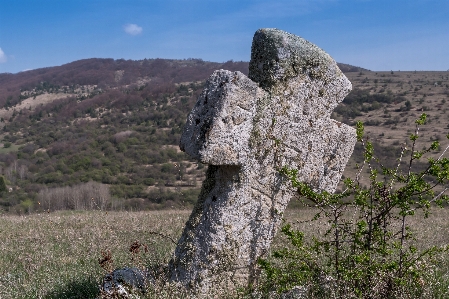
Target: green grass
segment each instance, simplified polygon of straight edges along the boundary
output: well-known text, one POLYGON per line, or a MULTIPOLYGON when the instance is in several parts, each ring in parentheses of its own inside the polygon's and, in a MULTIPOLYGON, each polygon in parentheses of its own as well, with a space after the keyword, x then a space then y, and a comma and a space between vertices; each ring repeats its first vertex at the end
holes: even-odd
POLYGON ((17 152, 19 148, 22 145, 11 144, 11 146, 6 148, 2 146, 0 148, 0 154, 6 154, 12 152, 17 152))
MULTIPOLYGON (((95 298, 98 294, 98 287, 105 272, 98 263, 102 251, 110 250, 113 260, 112 269, 128 266, 144 267, 153 264, 166 264, 174 251, 174 244, 169 240, 150 233, 159 231, 177 240, 191 211, 180 211, 166 210, 145 212, 102 212, 98 211, 80 212, 58 212, 47 214, 37 214, 25 216, 14 216, 6 215, 0 216, 0 299, 31 298, 95 298), (132 261, 128 247, 135 241, 148 245, 148 253, 142 253, 132 261)), ((417 228, 416 238, 420 246, 449 244, 449 209, 435 209, 433 214, 427 220, 418 215, 410 226, 417 228)), ((305 232, 306 238, 324 231, 326 222, 302 222, 313 217, 315 210, 302 208, 286 210, 286 219, 295 227, 305 232)), ((427 282, 431 293, 430 298, 448 298, 449 274, 449 258, 441 255, 438 267, 429 275, 434 277, 427 282)), ((287 242, 282 235, 278 235, 273 244, 273 249, 285 246, 287 242)), ((162 298, 162 293, 149 292, 146 298, 162 298)), ((178 298, 168 289, 164 289, 166 298, 178 298)))

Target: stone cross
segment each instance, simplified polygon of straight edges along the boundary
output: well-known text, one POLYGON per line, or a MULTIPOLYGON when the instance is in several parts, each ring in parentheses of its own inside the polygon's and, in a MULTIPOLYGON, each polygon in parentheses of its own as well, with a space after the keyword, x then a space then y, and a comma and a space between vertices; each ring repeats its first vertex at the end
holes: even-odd
POLYGON ((266 255, 274 236, 282 221, 284 210, 295 191, 288 180, 278 172, 283 166, 298 169, 298 179, 310 184, 316 190, 334 191, 353 149, 356 139, 355 130, 330 118, 331 112, 351 90, 351 84, 328 54, 313 44, 297 36, 275 29, 259 29, 254 36, 248 77, 239 72, 220 70, 214 72, 207 81, 206 86, 189 116, 180 143, 180 148, 194 158, 209 165, 198 201, 186 225, 169 266, 169 279, 201 294, 206 294, 216 288, 233 288, 253 284, 258 275, 257 259, 266 255))

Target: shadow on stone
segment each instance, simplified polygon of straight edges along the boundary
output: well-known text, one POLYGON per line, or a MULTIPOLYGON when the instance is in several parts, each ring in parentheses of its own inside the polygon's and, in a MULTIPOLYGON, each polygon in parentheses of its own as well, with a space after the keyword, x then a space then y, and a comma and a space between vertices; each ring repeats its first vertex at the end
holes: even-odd
POLYGON ((100 284, 93 278, 83 278, 85 279, 74 280, 66 284, 47 294, 44 298, 47 299, 92 299, 96 298, 99 294, 98 285, 100 284))

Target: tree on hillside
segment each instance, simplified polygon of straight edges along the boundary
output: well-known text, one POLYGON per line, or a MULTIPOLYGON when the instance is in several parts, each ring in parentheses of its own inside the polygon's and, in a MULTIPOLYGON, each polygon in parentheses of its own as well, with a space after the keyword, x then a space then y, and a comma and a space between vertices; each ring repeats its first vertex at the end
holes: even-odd
POLYGON ((0 176, 0 192, 4 192, 7 191, 6 183, 4 177, 2 176, 0 176))

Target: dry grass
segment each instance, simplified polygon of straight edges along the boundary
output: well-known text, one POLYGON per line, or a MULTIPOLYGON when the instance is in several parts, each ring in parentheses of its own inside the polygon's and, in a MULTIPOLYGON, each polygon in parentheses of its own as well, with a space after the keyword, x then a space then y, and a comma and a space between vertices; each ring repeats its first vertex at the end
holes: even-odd
MULTIPOLYGON (((421 213, 417 213, 414 217, 410 217, 407 225, 416 231, 415 237, 417 240, 417 245, 424 247, 427 245, 443 246, 449 243, 449 208, 443 209, 437 208, 433 208, 430 216, 426 219, 421 213)), ((329 228, 329 224, 324 219, 310 222, 306 220, 311 220, 317 212, 317 210, 313 208, 302 208, 300 209, 290 209, 286 211, 285 218, 293 227, 302 231, 307 235, 320 235, 321 232, 325 232, 329 228)))
MULTIPOLYGON (((98 261, 102 256, 102 252, 110 251, 113 261, 110 269, 126 266, 144 267, 153 264, 165 264, 169 259, 175 247, 172 241, 152 234, 152 231, 163 233, 177 239, 191 211, 178 211, 124 212, 102 212, 98 211, 82 212, 62 212, 24 216, 0 216, 0 299, 17 298, 95 298, 98 292, 98 286, 105 272, 99 265, 98 261), (148 245, 148 253, 140 252, 140 258, 132 257, 128 248, 136 241, 148 245)), ((435 209, 433 215, 427 219, 417 216, 411 226, 417 229, 417 239, 422 247, 431 244, 440 245, 449 244, 449 209, 441 210, 435 209)), ((291 209, 286 212, 286 220, 305 232, 307 237, 325 231, 326 225, 325 221, 298 223, 312 218, 316 210, 304 209, 291 209)), ((447 290, 449 273, 446 260, 435 273, 441 281, 441 287, 447 290)), ((176 290, 162 288, 158 293, 150 292, 146 298, 176 298, 176 290)), ((287 242, 278 234, 272 248, 278 248, 287 242)))
POLYGON ((97 293, 98 287, 102 277, 105 273, 98 263, 102 251, 110 250, 112 255, 114 268, 132 265, 129 250, 129 246, 136 241, 147 244, 149 251, 141 260, 134 260, 134 266, 143 266, 154 261, 166 263, 174 249, 174 244, 169 240, 150 234, 150 231, 160 231, 177 239, 190 211, 126 212, 95 212, 62 212, 25 216, 1 216, 0 221, 0 298, 94 298, 97 293))
POLYGON ((23 109, 35 109, 36 107, 50 103, 56 100, 68 97, 70 95, 63 93, 45 93, 37 96, 35 98, 31 97, 24 100, 20 103, 12 107, 7 109, 3 108, 0 109, 0 117, 5 119, 9 119, 13 114, 14 110, 18 112, 23 109))

